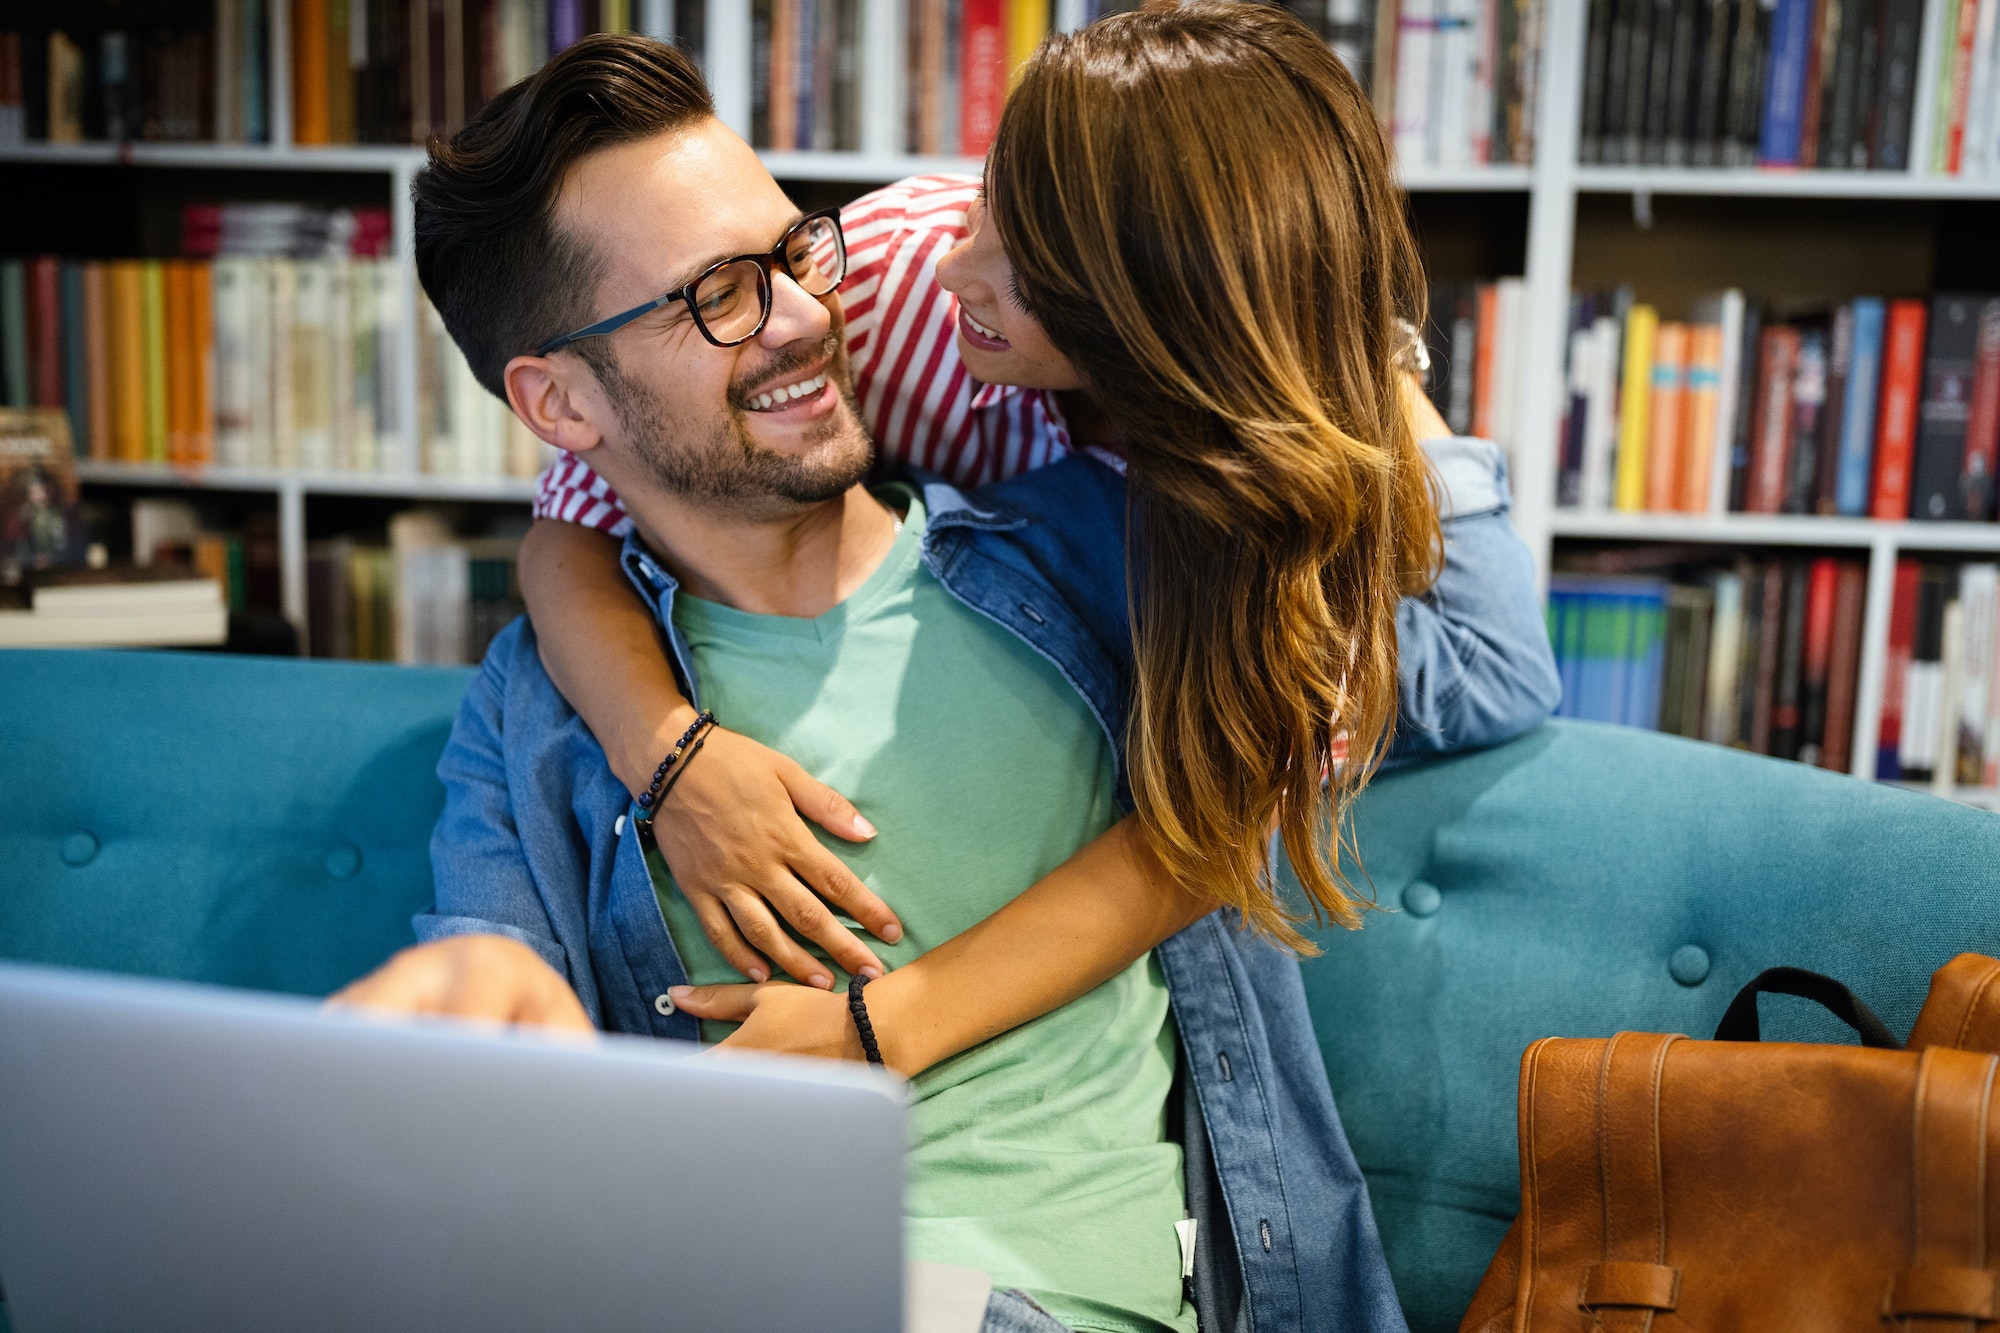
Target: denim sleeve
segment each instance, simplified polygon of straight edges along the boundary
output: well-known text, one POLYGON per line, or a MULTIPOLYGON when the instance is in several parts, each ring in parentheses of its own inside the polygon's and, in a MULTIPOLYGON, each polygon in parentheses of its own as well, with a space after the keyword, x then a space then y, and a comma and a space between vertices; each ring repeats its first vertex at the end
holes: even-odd
POLYGON ((510 800, 501 728, 504 694, 502 662, 507 644, 497 643, 468 688, 437 770, 447 795, 431 843, 436 896, 431 908, 412 919, 420 943, 463 934, 498 934, 530 946, 560 974, 571 977, 566 951, 560 943, 534 881, 510 800))
POLYGON ((1531 553, 1511 528, 1505 458, 1491 441, 1454 436, 1424 443, 1441 483, 1444 568, 1430 590, 1404 599, 1398 609, 1399 689, 1397 730, 1384 768, 1456 750, 1493 745, 1523 733, 1549 717, 1559 702, 1560 682, 1547 634, 1531 553))

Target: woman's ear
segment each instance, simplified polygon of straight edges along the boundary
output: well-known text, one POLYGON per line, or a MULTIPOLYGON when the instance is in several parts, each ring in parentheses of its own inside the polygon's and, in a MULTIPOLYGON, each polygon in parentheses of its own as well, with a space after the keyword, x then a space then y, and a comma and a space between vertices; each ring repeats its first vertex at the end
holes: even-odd
POLYGON ((604 441, 590 409, 594 382, 571 361, 559 362, 550 357, 516 356, 502 370, 509 406, 534 435, 552 446, 573 453, 585 453, 604 441))

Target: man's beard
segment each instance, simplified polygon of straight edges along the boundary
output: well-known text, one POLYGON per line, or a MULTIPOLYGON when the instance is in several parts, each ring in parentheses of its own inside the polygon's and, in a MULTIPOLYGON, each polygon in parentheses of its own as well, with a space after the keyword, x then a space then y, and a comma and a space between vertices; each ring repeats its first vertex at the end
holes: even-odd
POLYGON ((873 445, 860 425, 841 333, 835 330, 821 344, 760 367, 754 384, 731 384, 724 414, 704 429, 675 414, 662 394, 623 375, 614 362, 595 369, 635 456, 667 491, 704 506, 738 512, 819 504, 843 494, 866 476, 873 460, 873 445), (842 406, 813 427, 804 454, 781 453, 756 444, 748 429, 747 391, 778 381, 821 360, 828 360, 828 376, 842 398, 842 406))

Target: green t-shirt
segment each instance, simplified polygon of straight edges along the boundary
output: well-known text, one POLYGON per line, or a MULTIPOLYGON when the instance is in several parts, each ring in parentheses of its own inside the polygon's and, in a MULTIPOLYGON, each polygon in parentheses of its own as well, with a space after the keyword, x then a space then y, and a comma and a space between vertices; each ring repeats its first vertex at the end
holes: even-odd
MULTIPOLYGON (((922 501, 905 487, 883 497, 909 506, 902 530, 879 568, 849 599, 816 619, 754 615, 682 595, 673 612, 703 685, 703 702, 729 727, 788 755, 854 801, 880 831, 866 846, 821 837, 897 913, 906 931, 898 945, 869 942, 891 969, 986 918, 1115 822, 1115 756, 1082 699, 1053 666, 1011 633, 955 600, 921 563, 922 501)), ((1072 1328, 1130 1333, 1194 1329, 1194 1308, 1182 1304, 1177 1221, 1185 1213, 1180 1149, 1165 1134, 1165 1108, 1176 1057, 1165 983, 1151 954, 1073 1003, 932 1068, 915 1079, 905 1232, 911 1257, 982 1267, 1000 1288, 1020 1287, 1072 1328)), ((667 924, 695 985, 743 980, 710 945, 656 852, 647 856, 667 924)), ((718 1041, 731 1026, 708 1023, 703 1036, 718 1041)))

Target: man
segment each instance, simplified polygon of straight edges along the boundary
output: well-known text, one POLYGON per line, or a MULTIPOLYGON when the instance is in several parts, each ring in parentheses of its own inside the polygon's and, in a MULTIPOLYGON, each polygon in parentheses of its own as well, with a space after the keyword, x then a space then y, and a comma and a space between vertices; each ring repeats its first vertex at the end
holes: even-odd
MULTIPOLYGON (((656 615, 689 694, 866 802, 885 836, 854 855, 906 889, 884 997, 918 954, 973 930, 1028 885, 1043 883, 1117 820, 1124 632, 1120 482, 1097 462, 1077 457, 973 500, 940 483, 866 490, 871 448, 848 395, 833 235, 797 211, 744 143, 714 119, 698 74, 670 47, 601 38, 575 46, 494 103, 434 159, 419 186, 418 249, 425 285, 475 370, 546 441, 589 457, 634 518, 623 564, 656 615), (677 293, 605 336, 598 322, 664 291, 677 293)), ((1333 1112, 1293 960, 1209 916, 1073 1002, 918 1077, 908 1235, 913 1255, 981 1266, 997 1277, 989 1329, 1149 1329, 1231 1328, 1401 1328, 1360 1179, 1333 1112), (1196 1302, 1184 1304, 1178 1220, 1197 1219, 1196 1302)), ((695 1038, 674 988, 727 972, 637 827, 599 749, 541 670, 531 629, 517 621, 489 651, 440 766, 448 801, 434 841, 438 902, 417 924, 422 943, 352 990, 350 1000, 695 1038)), ((841 997, 789 986, 786 1017, 852 1040, 841 997)), ((922 1035, 908 1006, 882 1027, 885 1044, 922 1035)))

